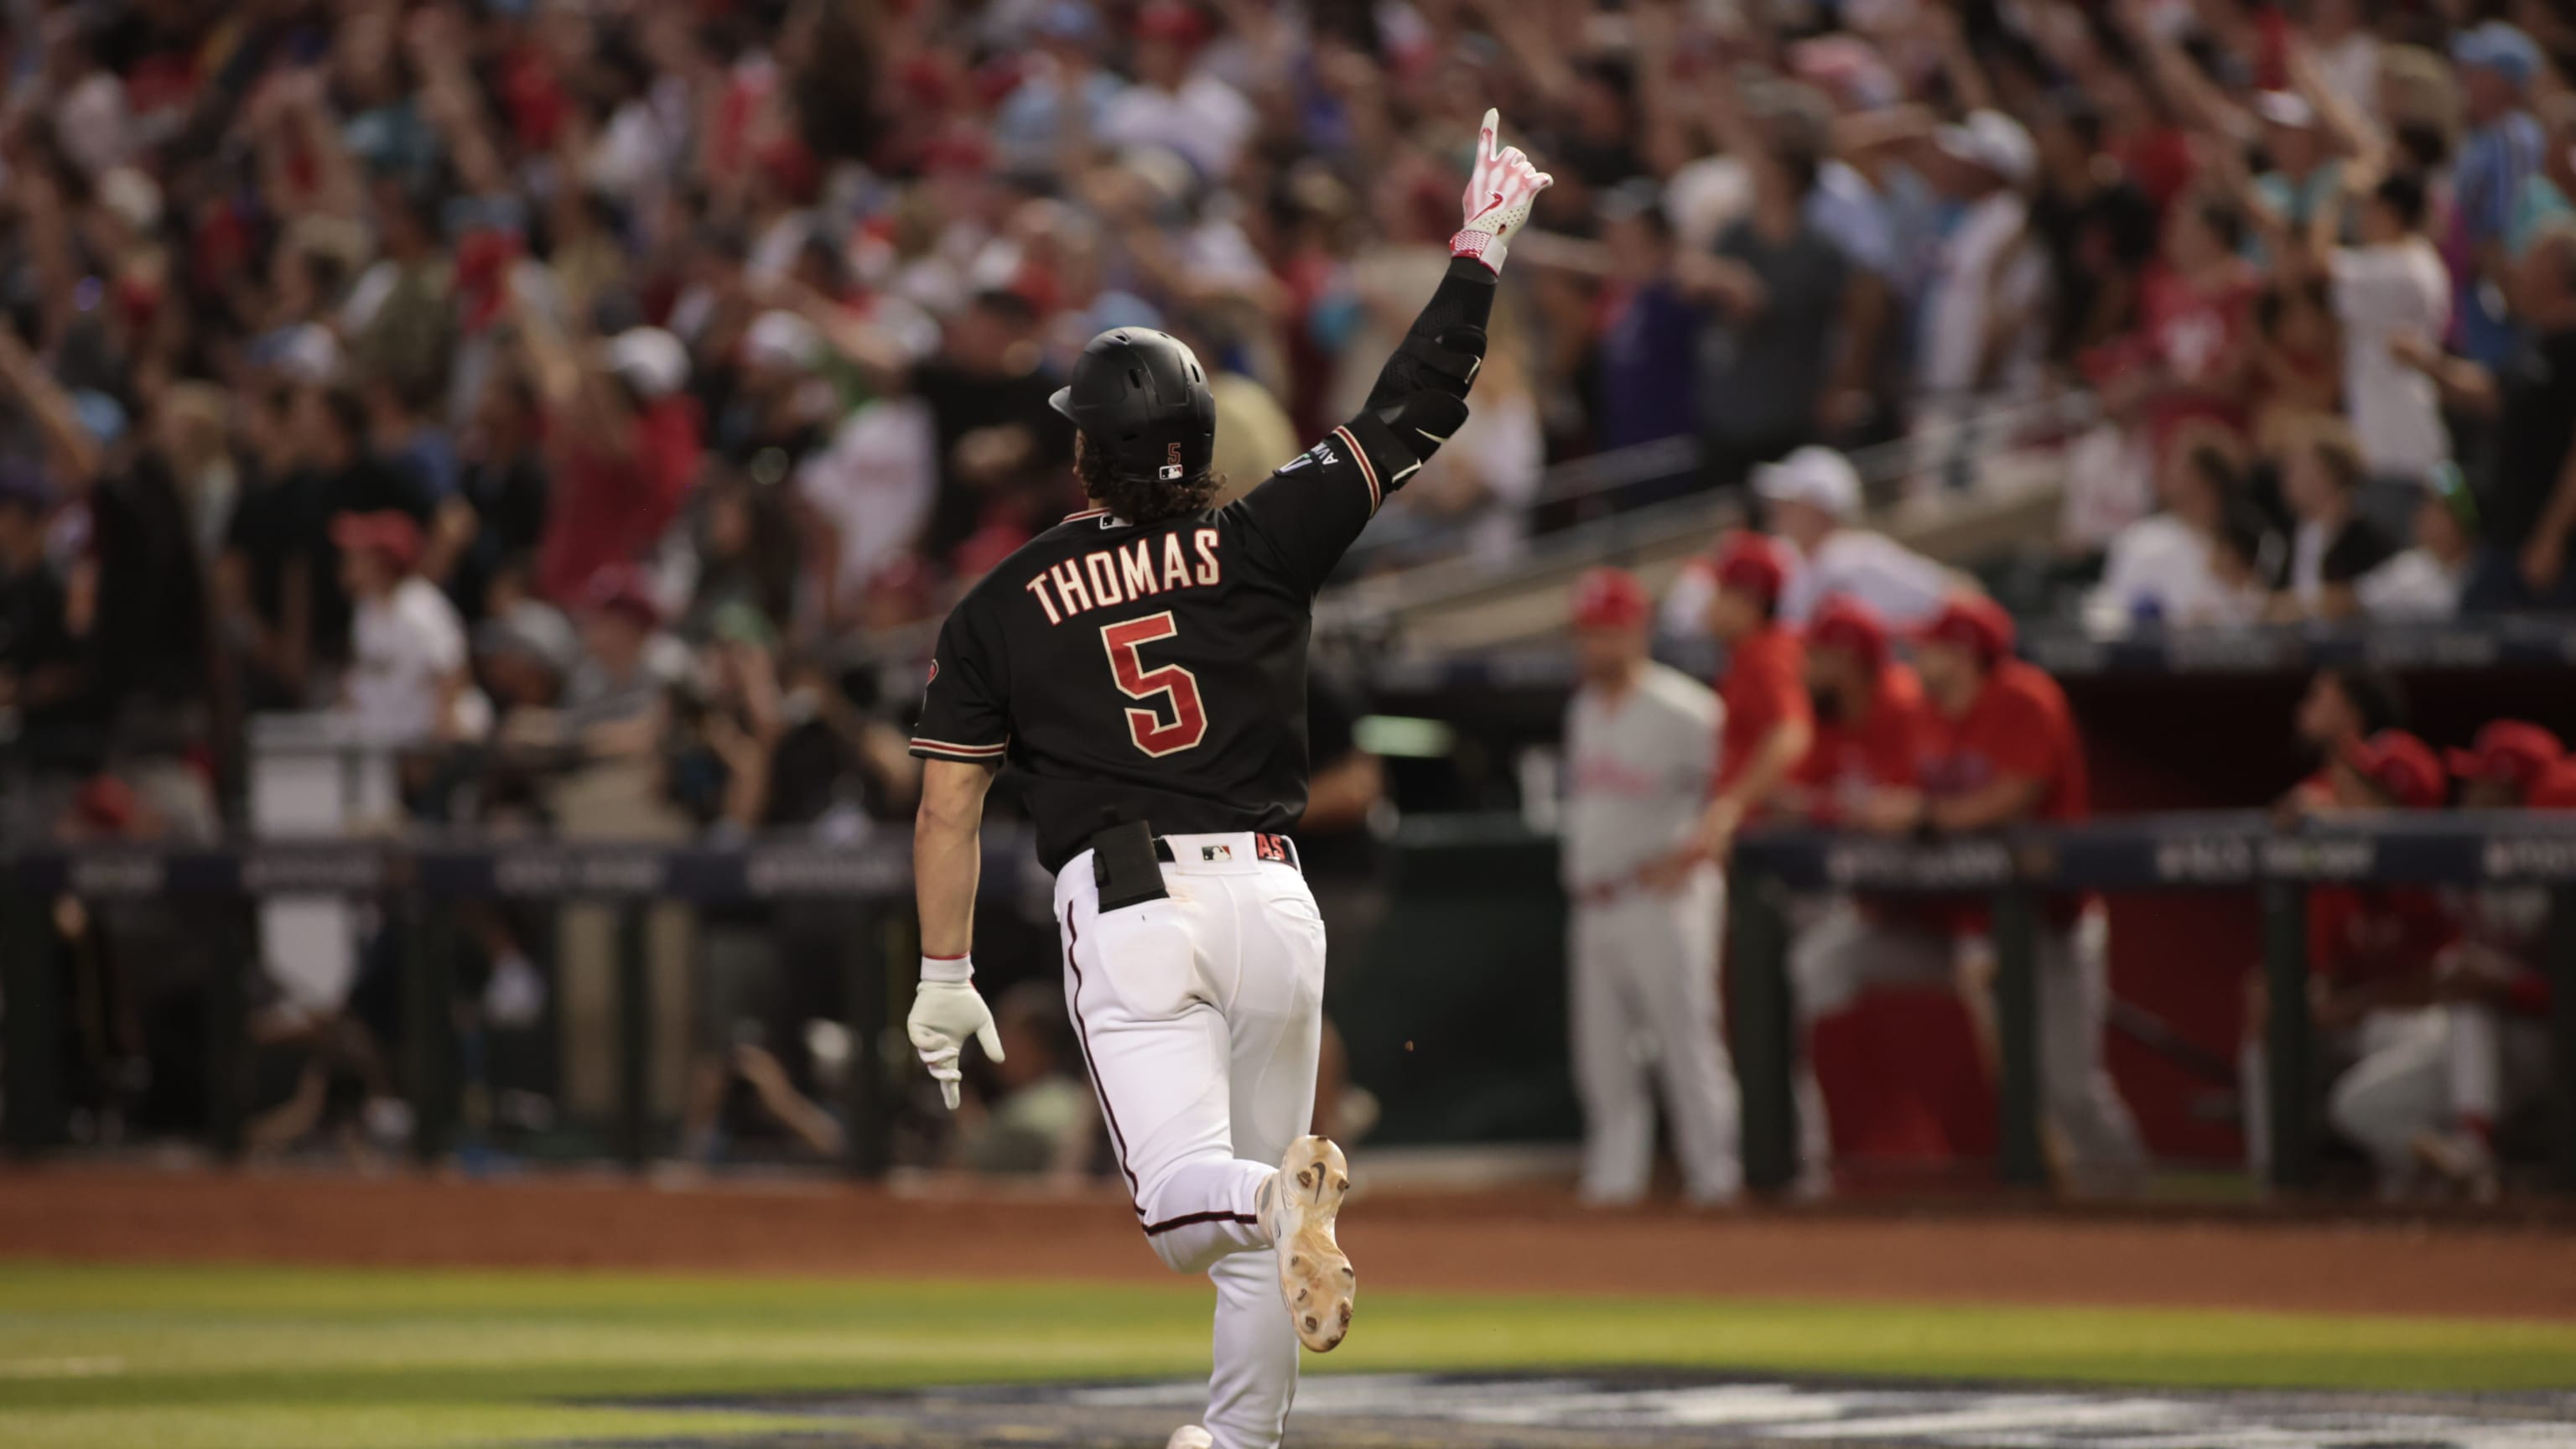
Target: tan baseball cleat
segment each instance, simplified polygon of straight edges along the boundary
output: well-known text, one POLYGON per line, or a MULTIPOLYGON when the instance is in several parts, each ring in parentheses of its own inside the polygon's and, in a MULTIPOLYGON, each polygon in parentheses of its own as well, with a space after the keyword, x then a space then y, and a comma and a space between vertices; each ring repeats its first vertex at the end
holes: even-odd
POLYGON ((2410 1141, 2410 1150, 2416 1161, 2439 1176, 2449 1186, 2479 1205, 2492 1205, 2501 1197, 2498 1165, 2491 1147, 2484 1139, 2468 1131, 2425 1131, 2417 1133, 2410 1141))
POLYGON ((1355 1273, 1335 1237, 1335 1220, 1351 1186, 1343 1150, 1324 1137, 1310 1136, 1298 1139, 1287 1152, 1279 1173, 1266 1188, 1263 1216, 1271 1232, 1279 1264, 1282 1296, 1298 1336, 1307 1349, 1321 1354, 1337 1347, 1347 1334, 1353 1315, 1355 1273))

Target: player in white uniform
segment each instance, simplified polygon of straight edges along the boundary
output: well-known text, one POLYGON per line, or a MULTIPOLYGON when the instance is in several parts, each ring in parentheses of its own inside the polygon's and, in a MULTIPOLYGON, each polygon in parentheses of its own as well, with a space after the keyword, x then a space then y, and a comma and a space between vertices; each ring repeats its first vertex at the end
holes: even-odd
POLYGON ((1689 1197, 1695 1204, 1731 1200, 1740 1189, 1738 1096, 1721 1032, 1716 973, 1724 891, 1719 870, 1697 849, 1695 831, 1716 765, 1721 706, 1710 689, 1647 656, 1652 609, 1643 586, 1626 571, 1604 568, 1586 575, 1575 589, 1574 622, 1582 684, 1569 705, 1565 735, 1570 764, 1561 874, 1571 902, 1570 975, 1573 1068, 1587 1123, 1581 1193, 1590 1204, 1615 1205, 1641 1200, 1650 1185, 1654 1120, 1649 1071, 1659 1078, 1689 1197))

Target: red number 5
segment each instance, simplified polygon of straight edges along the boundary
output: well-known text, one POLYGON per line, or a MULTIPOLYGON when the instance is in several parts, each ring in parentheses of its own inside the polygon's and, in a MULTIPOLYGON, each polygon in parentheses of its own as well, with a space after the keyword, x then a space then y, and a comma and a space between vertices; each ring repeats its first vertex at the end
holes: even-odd
POLYGON ((1175 637, 1178 631, 1171 612, 1102 626, 1101 634, 1118 689, 1129 699, 1148 700, 1166 696, 1173 719, 1166 721, 1156 709, 1130 708, 1125 711, 1134 745, 1148 756, 1159 757, 1194 748, 1203 741, 1208 726, 1195 675, 1177 664, 1146 670, 1138 653, 1140 646, 1175 637))

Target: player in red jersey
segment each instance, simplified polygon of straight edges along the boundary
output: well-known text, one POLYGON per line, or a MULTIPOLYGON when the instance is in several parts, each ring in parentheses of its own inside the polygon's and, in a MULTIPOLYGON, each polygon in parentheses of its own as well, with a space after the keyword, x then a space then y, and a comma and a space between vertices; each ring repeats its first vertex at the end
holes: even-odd
POLYGON ((1715 790, 1702 818, 1700 844, 1709 857, 1724 859, 1737 829, 1772 795, 1806 754, 1813 737, 1813 709, 1805 686, 1803 647, 1796 633, 1778 620, 1777 609, 1787 572, 1776 545, 1763 535, 1738 534, 1723 547, 1716 562, 1716 589, 1707 614, 1712 633, 1728 648, 1728 664, 1719 684, 1723 732, 1715 790))
MULTIPOLYGON (((2089 815, 2089 787, 2081 742, 2063 692, 2045 672, 2013 657, 2014 628, 2010 617, 1988 599, 1956 598, 1916 637, 1916 661, 1930 709, 1918 790, 1886 792, 1868 808, 1863 824, 1892 833, 1974 834, 2029 822, 2075 822, 2089 815)), ((2034 934, 2037 973, 2040 1087, 2060 1167, 2078 1182, 2131 1173, 2144 1163, 2136 1128, 2101 1062, 2101 1033, 2108 1002, 2106 939, 2097 902, 2067 895, 2044 902, 2034 934)), ((1820 979, 1864 981, 1900 974, 1922 979, 1991 961, 1990 924, 1983 900, 1965 899, 1913 908, 1902 920, 1851 916, 1849 929, 1802 942, 1793 971, 1820 979)))
MULTIPOLYGON (((1812 744, 1772 803, 1779 813, 1829 825, 1869 818, 1885 797, 1909 795, 1920 787, 1919 767, 1929 724, 1928 706, 1915 671, 1892 658, 1888 632, 1876 612, 1855 598, 1839 594, 1822 601, 1805 631, 1807 685, 1815 716, 1812 744)), ((1790 960, 1793 994, 1804 1050, 1797 1082, 1802 1181, 1813 1192, 1828 1182, 1831 1136, 1816 1064, 1829 1059, 1851 1060, 1860 1047, 1833 1022, 1866 986, 1889 979, 1853 951, 1811 948, 1806 943, 1848 940, 1865 922, 1886 918, 1885 903, 1840 894, 1799 904, 1790 960), (1860 965, 1868 979, 1843 973, 1860 965)), ((1928 954, 1890 956, 1887 964, 1927 967, 1935 980, 1948 980, 1948 966, 1928 954)))
MULTIPOLYGON (((2547 1085, 2550 986, 2545 957, 2550 901, 2546 886, 2500 885, 2443 894, 2444 927, 2457 926, 2456 940, 2432 936, 2429 974, 2414 977, 2434 997, 2434 1005, 2409 1012, 2382 1011, 2395 1019, 2369 1053, 2338 1081, 2329 1104, 2337 1130, 2364 1146, 2381 1167, 2383 1191, 2400 1196, 2419 1186, 2446 1185, 2482 1202, 2498 1193, 2494 1126, 2508 1110, 2543 1093, 2547 1085)), ((2465 809, 2502 811, 2576 808, 2576 779, 2560 741, 2536 724, 2503 719, 2481 728, 2471 747, 2446 752, 2465 809)))

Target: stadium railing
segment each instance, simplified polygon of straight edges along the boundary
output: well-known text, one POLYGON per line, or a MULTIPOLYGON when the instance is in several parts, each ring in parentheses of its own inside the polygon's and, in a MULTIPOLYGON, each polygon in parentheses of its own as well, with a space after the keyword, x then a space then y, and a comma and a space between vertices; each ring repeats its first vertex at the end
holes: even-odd
MULTIPOLYGON (((1548 466, 1533 496, 1513 509, 1531 529, 1522 554, 1503 564, 1466 554, 1434 556, 1391 569, 1379 566, 1390 545, 1365 534, 1352 550, 1348 580, 1329 589, 1318 604, 1318 623, 1326 632, 1367 635, 1392 619, 1561 584, 1572 570, 1616 561, 1655 572, 1654 562, 1699 553, 1717 534, 1744 522, 1744 500, 1738 490, 1709 491, 1698 484, 1701 444, 1685 435, 1566 460, 1548 466)), ((1908 433, 1848 453, 1871 502, 1868 525, 1925 544, 1947 529, 1981 530, 1971 519, 1990 506, 2018 519, 2029 500, 2025 479, 1994 488, 1993 465, 2001 458, 2061 438, 2096 415, 2091 395, 2069 390, 2031 399, 1994 400, 1960 415, 1926 418, 1908 433), (1973 486, 1911 487, 1913 480, 1933 475, 1974 479, 1973 486)), ((2043 491, 2053 507, 2058 483, 2051 469, 2043 491)))
MULTIPOLYGON (((2160 815, 1933 842, 1771 828, 1748 832, 1734 854, 1730 1009, 1744 1109, 1746 1180, 1757 1189, 1783 1189, 1797 1178, 1791 1082, 1795 1050, 1784 905, 1792 893, 1987 894, 1995 904, 2001 1181, 2035 1187, 2047 1178, 2040 1146, 2032 928, 2035 904, 2049 892, 2256 889, 2264 900, 2276 1186, 2296 1191, 2316 1183, 2317 1145, 2308 1092, 2315 1049, 2306 997, 2305 896, 2318 883, 2539 886, 2554 893, 2547 961, 2552 977, 2552 1137, 2556 1183, 2576 1192, 2576 817, 2469 812, 2444 816, 2341 817, 2285 830, 2252 813, 2160 815)), ((114 844, 34 848, 0 859, 0 988, 8 1005, 3 1140, 23 1155, 57 1146, 60 1128, 56 1047, 65 1004, 37 940, 52 900, 65 895, 93 902, 171 897, 240 905, 271 896, 329 894, 382 900, 405 934, 406 1084, 418 1115, 417 1155, 433 1161, 451 1149, 459 1092, 452 1000, 456 926, 448 906, 469 899, 597 900, 620 909, 618 1154, 638 1167, 649 1157, 648 993, 640 909, 653 902, 827 901, 851 908, 846 944, 853 1059, 845 1083, 850 1172, 873 1177, 887 1167, 888 1074, 881 1056, 911 928, 909 856, 899 838, 847 850, 802 840, 694 847, 451 839, 267 841, 198 849, 114 844)), ((218 1153, 237 1152, 246 1111, 246 977, 256 953, 233 951, 210 1010, 211 1120, 218 1153)), ((987 851, 987 890, 1009 890, 1031 863, 1010 848, 987 851)))
MULTIPOLYGON (((449 838, 261 840, 198 846, 119 842, 33 847, 0 856, 0 1001, 5 1001, 5 1076, 0 1076, 0 1143, 25 1156, 61 1145, 61 1027, 69 1007, 45 937, 52 902, 176 901, 193 905, 199 928, 226 937, 213 953, 206 1014, 207 1134, 217 1157, 238 1156, 250 1112, 249 1011, 259 956, 252 906, 269 898, 330 896, 379 902, 401 945, 403 1051, 397 1075, 415 1113, 414 1154, 430 1162, 453 1148, 461 1105, 460 1042, 452 1005, 461 928, 452 908, 458 901, 597 902, 617 913, 615 1155, 639 1168, 651 1157, 652 988, 646 958, 645 907, 668 900, 700 905, 819 902, 848 909, 847 929, 840 932, 852 1055, 843 1083, 848 1169, 859 1176, 879 1176, 889 1163, 883 1041, 893 1016, 888 963, 913 948, 909 838, 898 833, 849 849, 797 838, 714 846, 449 838)), ((988 893, 1015 891, 1033 864, 1016 832, 993 832, 982 874, 988 893)))

